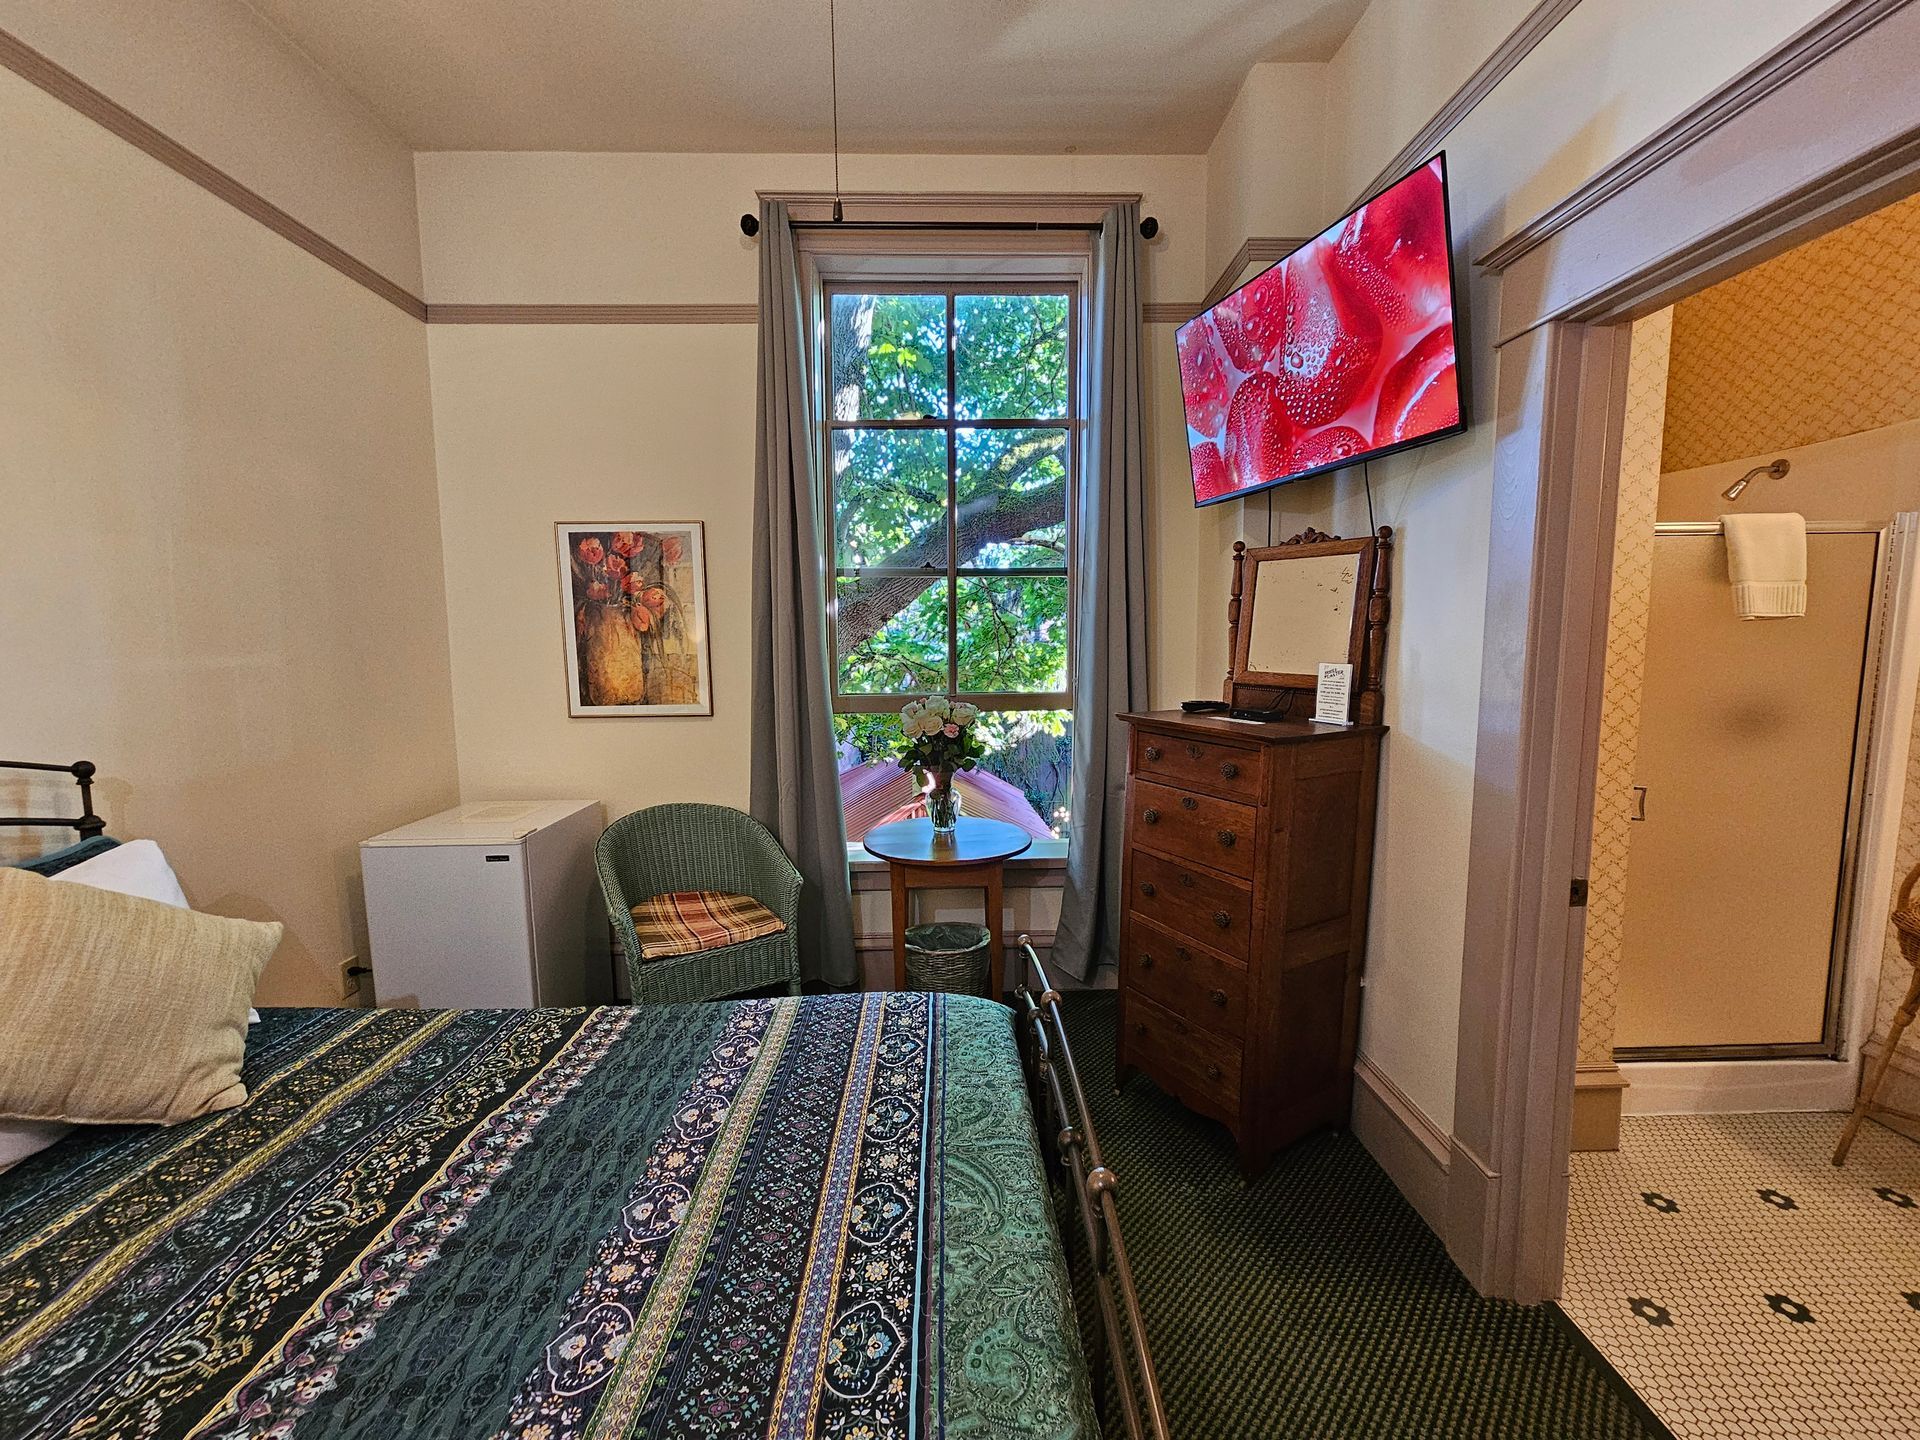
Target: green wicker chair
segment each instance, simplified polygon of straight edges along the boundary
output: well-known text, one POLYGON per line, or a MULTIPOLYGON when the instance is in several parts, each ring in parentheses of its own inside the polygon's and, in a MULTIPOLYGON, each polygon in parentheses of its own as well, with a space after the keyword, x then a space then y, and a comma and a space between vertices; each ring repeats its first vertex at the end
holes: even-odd
POLYGON ((768 829, 739 810, 709 804, 683 803, 652 807, 623 817, 606 830, 597 844, 597 866, 608 915, 622 943, 635 1004, 704 1001, 783 983, 791 994, 800 994, 797 930, 802 877, 768 829), (751 896, 787 925, 783 933, 687 954, 642 962, 631 907, 653 896, 691 890, 716 890, 751 896))

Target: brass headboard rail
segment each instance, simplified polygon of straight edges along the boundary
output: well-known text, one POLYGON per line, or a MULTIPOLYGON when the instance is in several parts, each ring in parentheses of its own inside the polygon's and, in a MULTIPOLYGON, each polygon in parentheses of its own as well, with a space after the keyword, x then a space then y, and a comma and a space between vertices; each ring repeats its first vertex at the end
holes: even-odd
POLYGON ((1105 1163, 1071 1051, 1056 992, 1025 933, 1018 940, 1041 992, 1036 996, 1025 982, 1017 988, 1034 1062, 1035 1078, 1054 1130, 1055 1154, 1075 1199, 1088 1252, 1100 1314, 1103 1352, 1093 1374, 1096 1403, 1104 1404, 1103 1368, 1117 1362, 1117 1386, 1128 1440, 1171 1440, 1168 1423, 1150 1350, 1116 1204, 1117 1176, 1105 1163))

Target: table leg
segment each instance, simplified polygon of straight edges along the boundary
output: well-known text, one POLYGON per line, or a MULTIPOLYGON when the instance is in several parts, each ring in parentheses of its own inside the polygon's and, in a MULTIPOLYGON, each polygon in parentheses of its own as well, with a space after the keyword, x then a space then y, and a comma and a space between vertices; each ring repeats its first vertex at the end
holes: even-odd
POLYGON ((896 864, 889 867, 891 883, 891 904, 894 960, 893 989, 899 991, 906 990, 906 932, 909 921, 909 895, 904 867, 896 864))
POLYGON ((985 882, 986 898, 986 922, 990 939, 990 996, 997 1001, 1004 999, 1004 967, 1005 949, 1003 933, 1003 898, 1002 891, 1003 873, 1001 865, 993 864, 988 869, 985 882))

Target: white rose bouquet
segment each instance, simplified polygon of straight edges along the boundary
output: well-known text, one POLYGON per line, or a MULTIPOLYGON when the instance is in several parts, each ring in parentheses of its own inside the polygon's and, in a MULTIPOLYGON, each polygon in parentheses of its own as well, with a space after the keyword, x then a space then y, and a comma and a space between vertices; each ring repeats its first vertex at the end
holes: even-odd
POLYGON ((898 762, 901 768, 912 771, 925 796, 926 813, 937 836, 950 835, 956 830, 961 809, 960 796, 953 790, 952 777, 958 771, 973 770, 986 751, 975 726, 980 714, 975 706, 938 695, 906 703, 901 714, 901 726, 907 741, 898 762))
POLYGON ((954 772, 973 770, 986 751, 975 725, 980 715, 976 706, 939 695, 907 702, 901 713, 901 727, 907 742, 899 758, 899 767, 913 771, 918 784, 926 789, 930 776, 935 789, 948 789, 954 772))

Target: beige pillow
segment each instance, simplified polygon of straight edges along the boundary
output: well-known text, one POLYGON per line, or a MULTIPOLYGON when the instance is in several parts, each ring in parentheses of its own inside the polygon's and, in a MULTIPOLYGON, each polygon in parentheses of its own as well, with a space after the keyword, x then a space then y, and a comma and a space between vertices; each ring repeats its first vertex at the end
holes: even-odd
POLYGON ((17 868, 0 868, 0 1117, 76 1123, 172 1123, 244 1103, 247 1093, 240 1079, 248 1010, 257 976, 279 942, 283 925, 217 917, 86 885, 62 884, 17 868))

